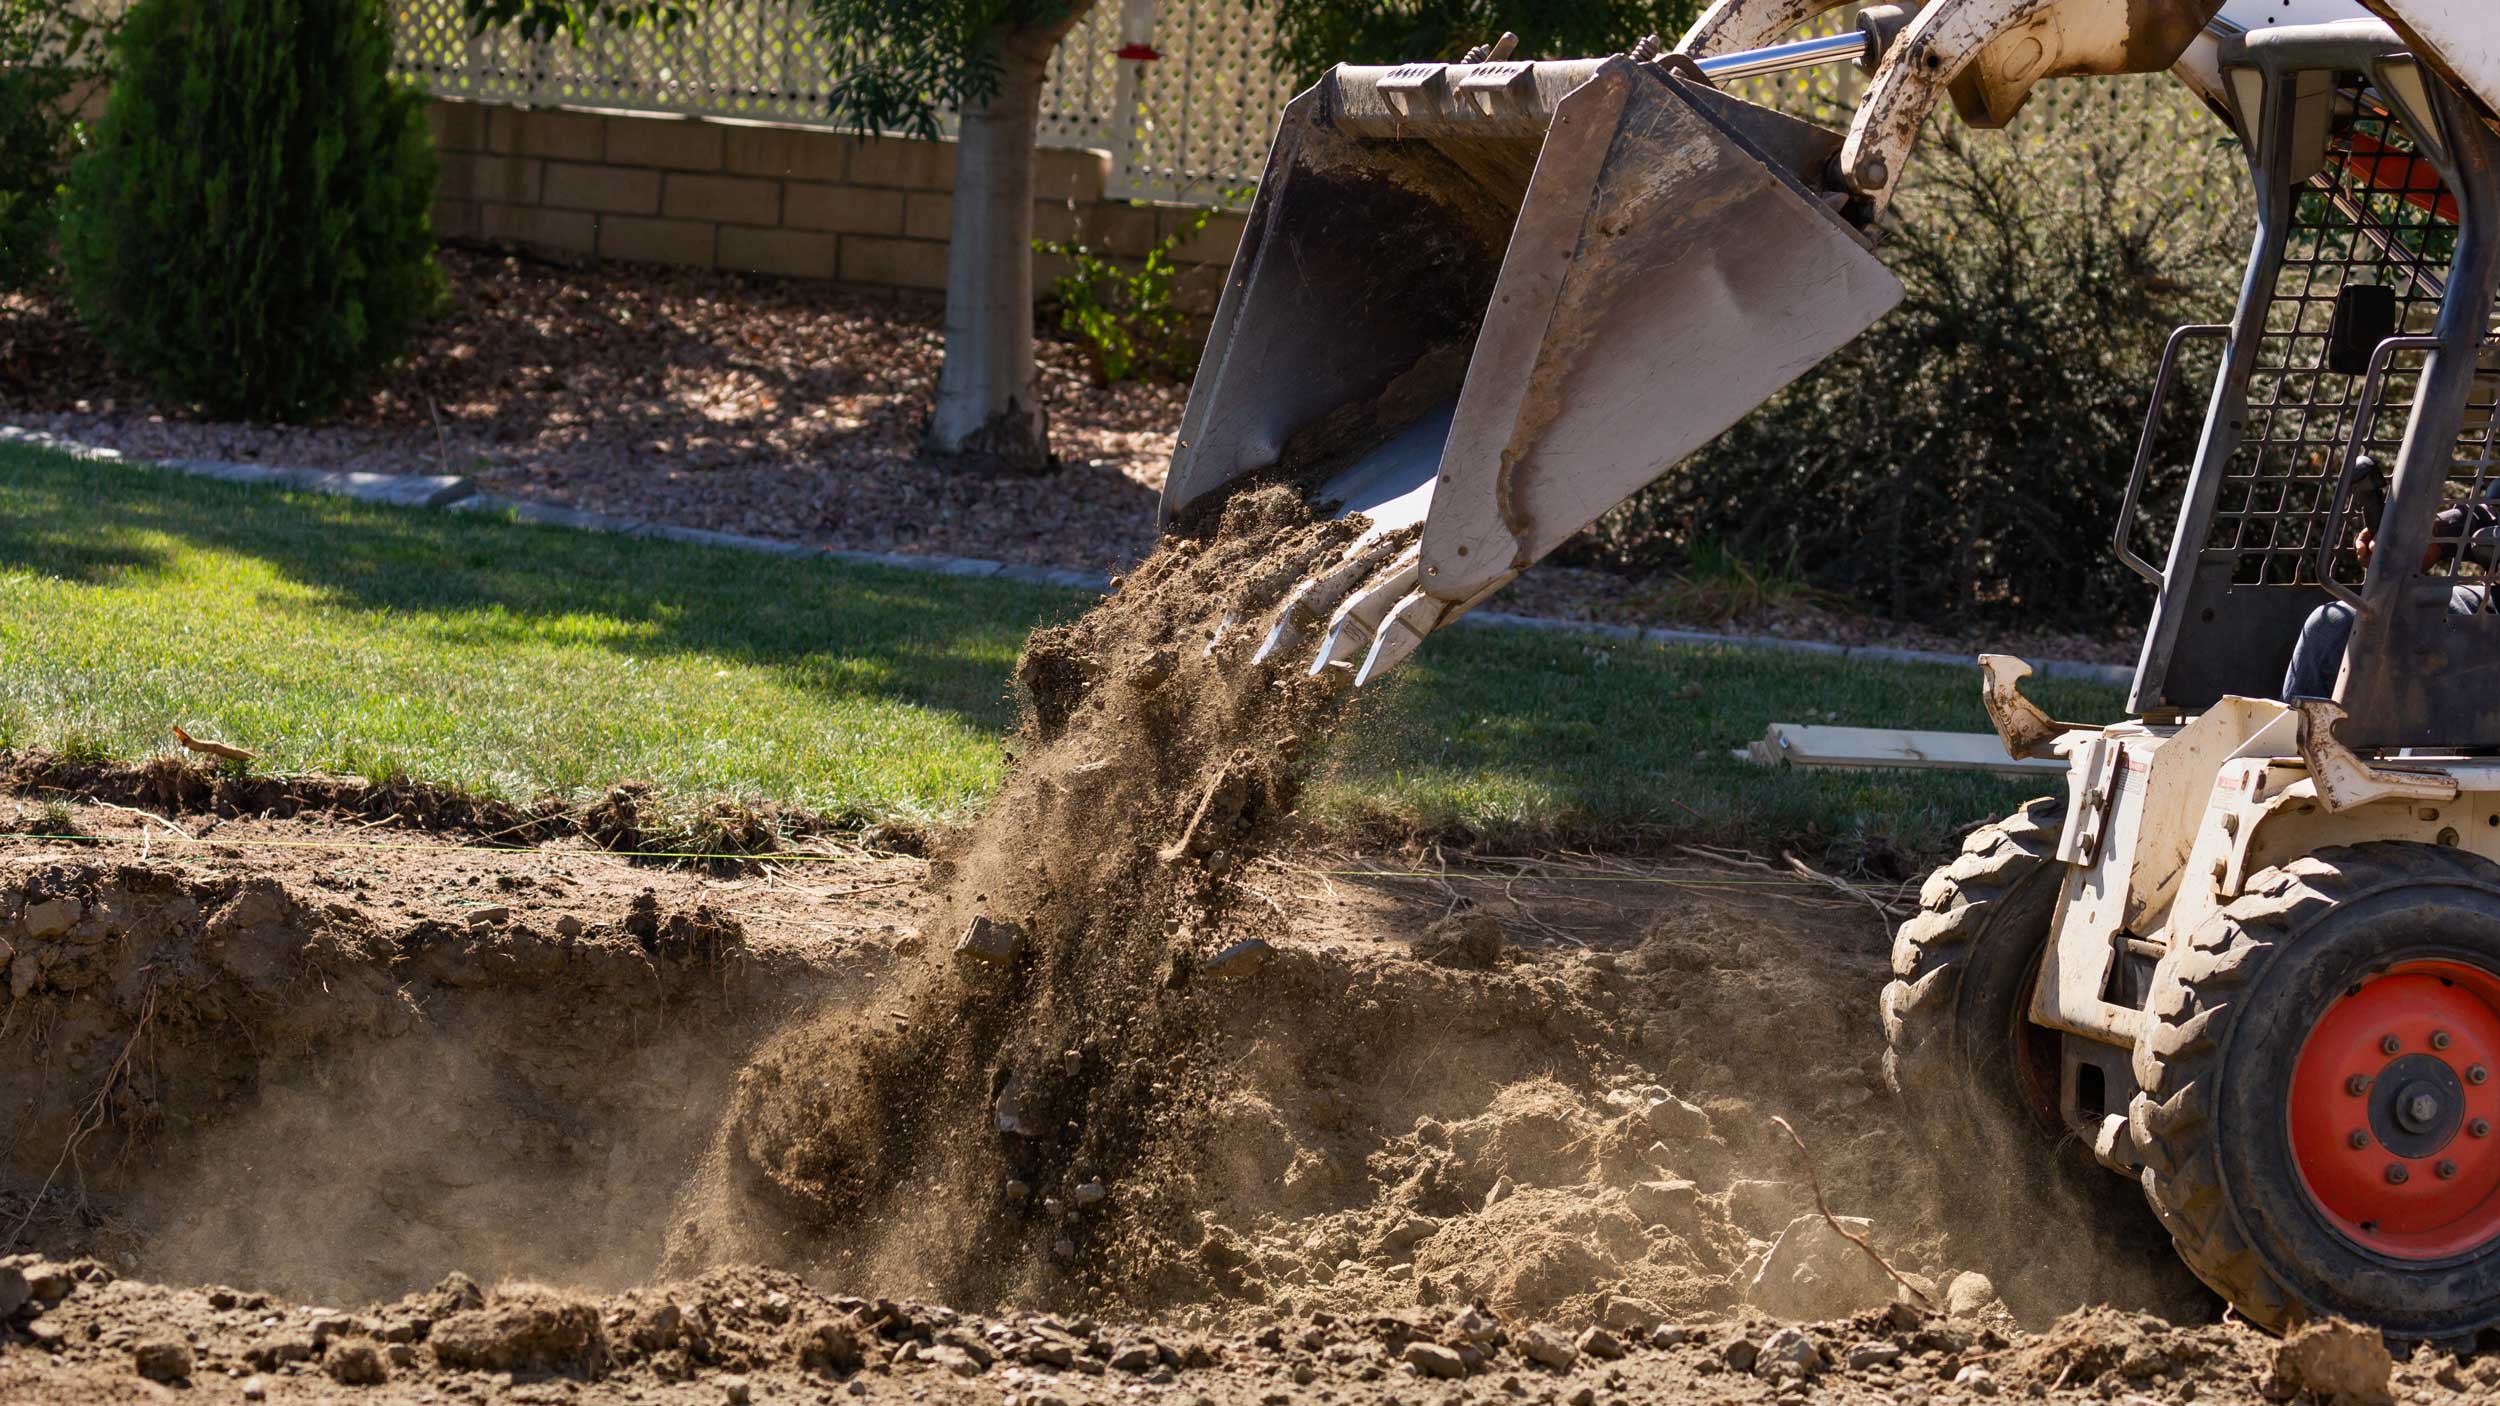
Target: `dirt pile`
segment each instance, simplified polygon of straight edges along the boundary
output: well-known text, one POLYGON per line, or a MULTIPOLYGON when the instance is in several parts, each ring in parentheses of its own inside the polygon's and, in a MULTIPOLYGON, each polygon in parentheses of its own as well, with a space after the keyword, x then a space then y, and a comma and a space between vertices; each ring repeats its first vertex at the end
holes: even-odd
POLYGON ((1251 660, 1285 593, 1352 540, 1354 523, 1313 521, 1297 495, 1280 488, 1236 496, 1202 535, 1179 535, 1080 622, 1035 634, 1016 669, 1030 706, 1008 781, 975 825, 933 864, 925 959, 876 1010, 838 1012, 777 1042, 743 1077, 720 1152, 719 1179, 671 1250, 683 1265, 750 1257, 757 1211, 838 1252, 842 1271, 978 1304, 1078 1290, 1158 1303, 1175 1290, 1163 1246, 1198 1240, 1187 1180, 1168 1164, 1219 1090, 1207 1053, 1226 990, 1275 958, 1271 942, 1227 931, 1242 871, 1278 838, 1299 792, 1301 755, 1343 699, 1338 681, 1251 660))

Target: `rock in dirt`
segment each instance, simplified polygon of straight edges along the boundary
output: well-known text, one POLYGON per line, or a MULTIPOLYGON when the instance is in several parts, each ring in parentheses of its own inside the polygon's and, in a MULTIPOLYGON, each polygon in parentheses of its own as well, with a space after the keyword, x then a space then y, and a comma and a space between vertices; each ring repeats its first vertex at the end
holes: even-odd
POLYGON ((1559 1334, 1544 1325, 1530 1325, 1515 1336, 1512 1341, 1521 1355, 1529 1360, 1558 1371, 1568 1371, 1578 1359, 1577 1350, 1559 1334))
POLYGON ((83 905, 75 898, 58 898, 28 904, 23 911, 21 922, 27 935, 37 939, 54 937, 66 932, 83 916, 83 905))
POLYGON ((1757 1375, 1773 1378, 1810 1375, 1820 1371, 1824 1364, 1823 1356, 1813 1339, 1801 1329, 1793 1326, 1777 1330, 1761 1345, 1753 1368, 1757 1375))
POLYGON ((1847 1351, 1844 1361, 1849 1371, 1863 1371, 1897 1362, 1903 1355, 1903 1349, 1897 1344, 1880 1341, 1869 1341, 1856 1344, 1847 1351))
POLYGON ((1581 1334, 1575 1344, 1579 1352, 1591 1357, 1610 1361, 1622 1358, 1626 1352, 1620 1341, 1604 1327, 1592 1326, 1581 1334))
POLYGON ((1943 1300, 1948 1314, 1955 1317, 1977 1316, 1997 1302, 1998 1295, 1992 1281, 1985 1275, 1972 1270, 1955 1275, 1946 1287, 1943 1300))
POLYGON ((142 1341, 133 1348, 133 1366, 139 1375, 153 1381, 168 1383, 180 1382, 190 1377, 194 1364, 192 1351, 188 1344, 178 1339, 159 1338, 142 1341))
POLYGON ((1022 928, 1014 922, 993 919, 984 915, 972 918, 954 949, 957 958, 1003 966, 1012 964, 1025 947, 1026 937, 1022 928))
POLYGON ((1714 1132, 1708 1112, 1668 1092, 1650 1099, 1643 1111, 1645 1120, 1653 1136, 1673 1146, 1709 1138, 1714 1132))
POLYGON ((2296 1330, 2277 1347, 2273 1365, 2274 1378, 2266 1395, 2287 1397, 2304 1391, 2349 1403, 2385 1403, 2393 1399, 2389 1387, 2394 1364, 2380 1334, 2349 1323, 2329 1320, 2313 1323, 2296 1330))
MULTIPOLYGON (((1796 1216, 1775 1242, 1748 1290, 1747 1301, 1761 1311, 1784 1319, 1814 1321, 1842 1318, 1885 1306, 1894 1298, 1895 1282, 1871 1257, 1819 1214, 1796 1216)), ((1861 1218, 1840 1217, 1840 1224, 1861 1237, 1871 1231, 1871 1223, 1861 1218)))
POLYGON ((438 1360, 447 1367, 494 1371, 590 1372, 605 1365, 607 1350, 597 1311, 592 1305, 541 1289, 523 1288, 502 1291, 487 1307, 454 1314, 436 1324, 429 1338, 438 1360))
POLYGON ((792 1352, 803 1370, 845 1375, 858 1371, 864 1364, 863 1339, 858 1326, 849 1320, 821 1319, 803 1325, 793 1331, 791 1338, 792 1352))
POLYGON ((1990 1397, 1998 1394, 1999 1386, 1993 1374, 1983 1367, 1974 1364, 1961 1368, 1954 1378, 1954 1385, 1977 1396, 1990 1397))
POLYGON ((1618 1295, 1608 1300, 1600 1316, 1605 1327, 1637 1336, 1645 1334, 1665 1317, 1665 1311, 1648 1299, 1618 1295))
POLYGON ((382 1352, 375 1343, 363 1340, 343 1340, 332 1343, 323 1358, 322 1369, 331 1379, 343 1385, 356 1386, 380 1385, 389 1379, 389 1369, 382 1352))
POLYGON ((1430 1342, 1417 1341, 1408 1343, 1401 1358, 1424 1375, 1435 1378, 1454 1379, 1464 1376, 1466 1369, 1465 1359, 1455 1350, 1430 1342))
POLYGON ((13 1266, 0 1265, 0 1321, 5 1321, 15 1316, 32 1296, 31 1287, 23 1271, 13 1266))
POLYGON ((240 1388, 243 1399, 252 1402, 265 1401, 267 1394, 266 1378, 257 1375, 244 1379, 240 1388))
POLYGON ((1248 938, 1229 945, 1201 964, 1200 974, 1212 981, 1233 981, 1256 974, 1273 960, 1274 946, 1263 939, 1248 938))

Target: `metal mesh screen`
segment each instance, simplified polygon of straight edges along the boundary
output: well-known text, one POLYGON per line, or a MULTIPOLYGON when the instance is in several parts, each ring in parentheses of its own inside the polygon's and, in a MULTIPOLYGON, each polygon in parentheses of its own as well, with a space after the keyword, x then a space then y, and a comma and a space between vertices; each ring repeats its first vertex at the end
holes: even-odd
MULTIPOLYGON (((2336 88, 2325 165, 2299 190, 2248 388, 2244 434, 2220 486, 2206 547, 2234 560, 2234 580, 2242 585, 2314 583, 2319 543, 2357 415, 2369 414, 2363 445, 2384 469, 2392 469, 2413 399, 2423 354, 2396 353, 2372 402, 2363 408, 2364 376, 2330 366, 2330 340, 2342 291, 2365 286, 2387 289, 2394 334, 2426 334, 2437 314, 2455 235, 2455 211, 2432 164, 2418 154, 2399 121, 2377 105, 2358 79, 2347 77, 2336 88)), ((2358 582, 2362 566, 2350 546, 2366 516, 2348 512, 2335 568, 2338 579, 2358 582)))
MULTIPOLYGON (((1100 0, 1058 50, 1043 105, 1041 138, 1044 144, 1106 149, 1114 155, 1113 195, 1204 203, 1254 184, 1290 87, 1272 65, 1276 21, 1271 8, 1235 0, 1100 0), (1122 60, 1118 53, 1134 39, 1161 53, 1156 61, 1122 60)), ((543 106, 563 105, 836 126, 827 108, 838 62, 800 0, 722 0, 697 7, 693 19, 673 27, 594 28, 579 47, 565 39, 529 44, 502 32, 471 36, 458 0, 393 0, 401 74, 439 96, 543 106)))

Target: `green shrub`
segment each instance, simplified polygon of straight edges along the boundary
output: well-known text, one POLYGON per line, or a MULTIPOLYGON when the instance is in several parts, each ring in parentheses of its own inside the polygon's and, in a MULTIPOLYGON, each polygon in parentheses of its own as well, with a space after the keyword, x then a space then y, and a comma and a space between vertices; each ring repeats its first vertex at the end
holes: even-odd
POLYGON ((17 291, 41 281, 51 272, 58 190, 81 131, 73 113, 79 92, 99 76, 109 27, 97 19, 68 12, 60 0, 0 0, 0 291, 17 291))
MULTIPOLYGON (((1068 259, 1068 269, 1055 279, 1047 296, 1060 329, 1083 347, 1098 379, 1106 384, 1146 378, 1186 379, 1194 373, 1202 344, 1197 330, 1173 297, 1179 272, 1172 253, 1203 230, 1217 210, 1204 209, 1163 237, 1134 265, 1075 242, 1035 241, 1036 250, 1068 259)), ((1248 194, 1238 190, 1220 197, 1230 204, 1248 194)))
MULTIPOLYGON (((1677 571, 1698 542, 1748 561, 1785 563, 1806 582, 1902 621, 2098 625, 2140 618, 2150 591, 2115 561, 2109 542, 2163 339, 2176 323, 2227 319, 2250 238, 2245 169, 2225 130, 2165 79, 2046 84, 2011 131, 1974 133, 1942 118, 1923 143, 1891 222, 1882 254, 1907 287, 1906 301, 1874 329, 1592 529, 1570 559, 1638 571, 1677 571)), ((2165 409, 2166 441, 2183 443, 2203 412, 2211 358, 2185 367, 2165 409)), ((2154 478, 2139 523, 2139 551, 2167 538, 2185 455, 2171 455, 2154 478)))
POLYGON ((90 150, 73 165, 61 236, 78 311, 114 357, 169 398, 223 417, 298 419, 323 415, 398 354, 443 291, 428 222, 436 166, 420 97, 387 77, 391 32, 376 0, 140 0, 117 37, 118 78, 90 150))

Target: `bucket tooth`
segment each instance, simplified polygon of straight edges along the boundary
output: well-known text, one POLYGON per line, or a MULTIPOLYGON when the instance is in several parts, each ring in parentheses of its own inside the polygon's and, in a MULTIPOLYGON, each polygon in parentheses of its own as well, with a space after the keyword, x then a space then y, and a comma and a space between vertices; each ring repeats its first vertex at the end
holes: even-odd
POLYGON ((1421 577, 1420 556, 1416 547, 1410 546, 1401 553, 1382 576, 1362 588, 1339 607, 1308 672, 1316 676, 1332 665, 1351 666, 1367 650, 1380 624, 1392 607, 1417 587, 1421 577))
POLYGON ((1252 664, 1263 662, 1284 650, 1295 648, 1323 629, 1345 596, 1376 571, 1388 554, 1388 544, 1377 536, 1362 538, 1348 547, 1336 566, 1295 586, 1280 609, 1276 622, 1252 658, 1252 664))
POLYGON ((1400 664, 1418 648, 1427 634, 1440 623, 1447 610, 1445 604, 1421 590, 1414 590, 1399 601, 1374 632, 1370 648, 1354 680, 1356 688, 1364 687, 1377 677, 1400 664))

